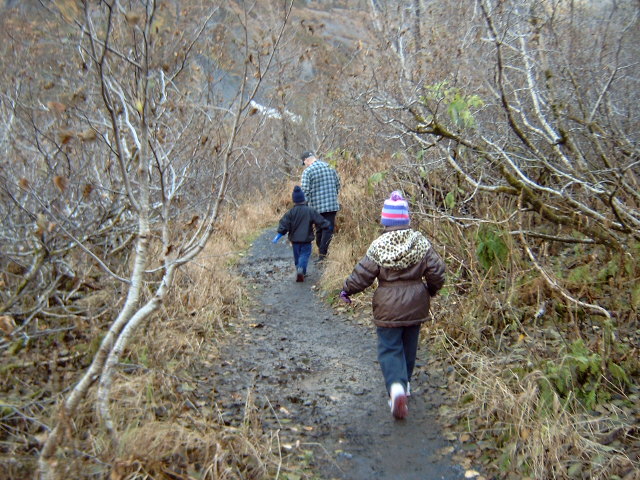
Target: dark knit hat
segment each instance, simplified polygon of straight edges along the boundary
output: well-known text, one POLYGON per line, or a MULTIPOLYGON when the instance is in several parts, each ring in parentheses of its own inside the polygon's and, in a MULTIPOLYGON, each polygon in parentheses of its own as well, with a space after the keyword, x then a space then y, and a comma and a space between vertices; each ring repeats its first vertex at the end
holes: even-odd
POLYGON ((314 152, 310 151, 306 151, 302 153, 300 158, 303 163, 306 159, 311 157, 315 157, 315 156, 314 152))
POLYGON ((408 204, 399 191, 393 191, 391 194, 389 199, 385 200, 381 215, 381 223, 385 226, 400 226, 409 225, 410 221, 408 204))
POLYGON ((304 203, 305 201, 305 197, 304 193, 301 188, 301 187, 296 185, 293 190, 292 197, 293 202, 296 203, 304 203))

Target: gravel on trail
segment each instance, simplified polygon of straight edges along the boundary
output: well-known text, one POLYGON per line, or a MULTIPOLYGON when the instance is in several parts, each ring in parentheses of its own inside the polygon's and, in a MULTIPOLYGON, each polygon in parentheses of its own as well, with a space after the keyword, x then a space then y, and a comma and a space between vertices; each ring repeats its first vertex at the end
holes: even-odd
POLYGON ((444 437, 436 419, 445 381, 435 373, 427 371, 427 352, 421 346, 412 384, 408 419, 395 421, 390 412, 382 376, 377 362, 375 329, 370 321, 358 321, 349 309, 334 309, 324 301, 315 285, 320 277, 319 266, 311 260, 306 280, 300 284, 296 282, 291 248, 284 238, 277 245, 270 242, 276 231, 267 229, 254 241, 238 267, 253 294, 247 317, 238 321, 237 331, 219 346, 221 362, 213 367, 214 384, 210 393, 229 423, 236 424, 244 414, 246 395, 250 391, 264 421, 280 429, 280 442, 286 448, 313 451, 311 463, 316 476, 325 479, 382 480, 450 480, 464 478, 464 470, 450 460, 451 444, 444 437))

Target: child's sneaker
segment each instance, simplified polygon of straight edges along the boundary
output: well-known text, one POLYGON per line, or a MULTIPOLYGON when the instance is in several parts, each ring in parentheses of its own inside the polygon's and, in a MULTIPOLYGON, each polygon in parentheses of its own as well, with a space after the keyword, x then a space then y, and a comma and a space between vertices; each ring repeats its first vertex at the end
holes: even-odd
POLYGON ((298 267, 296 277, 296 282, 304 282, 304 276, 303 269, 298 267))
POLYGON ((390 391, 390 403, 391 411, 393 415, 396 419, 403 419, 407 416, 408 412, 407 397, 404 390, 403 386, 399 383, 392 383, 390 391))

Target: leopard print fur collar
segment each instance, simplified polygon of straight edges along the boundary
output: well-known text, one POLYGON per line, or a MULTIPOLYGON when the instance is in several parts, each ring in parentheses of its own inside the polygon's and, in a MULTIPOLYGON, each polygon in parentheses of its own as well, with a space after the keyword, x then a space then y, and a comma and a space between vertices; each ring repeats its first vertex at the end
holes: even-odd
POLYGON ((378 266, 394 270, 401 270, 416 264, 423 258, 431 246, 429 242, 420 232, 409 229, 387 231, 371 243, 366 255, 373 260, 378 266))

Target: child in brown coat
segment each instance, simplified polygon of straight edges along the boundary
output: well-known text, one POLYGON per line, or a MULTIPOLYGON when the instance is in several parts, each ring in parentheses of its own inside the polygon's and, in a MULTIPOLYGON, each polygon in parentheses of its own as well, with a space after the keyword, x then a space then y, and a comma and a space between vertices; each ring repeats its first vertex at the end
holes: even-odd
POLYGON ((378 342, 378 358, 390 399, 389 403, 393 416, 398 419, 404 419, 408 413, 407 398, 410 394, 409 385, 415 364, 421 324, 429 318, 430 299, 443 287, 445 276, 445 264, 422 233, 411 229, 408 205, 400 192, 394 191, 384 203, 380 220, 384 228, 383 233, 372 242, 365 255, 345 281, 340 297, 349 304, 349 296, 361 292, 378 280, 378 286, 372 300, 373 321, 376 326, 378 342))

